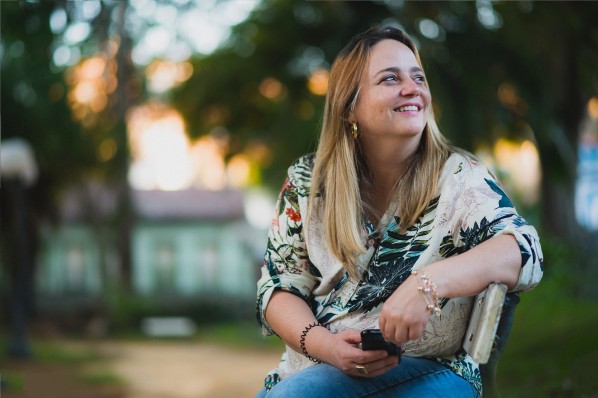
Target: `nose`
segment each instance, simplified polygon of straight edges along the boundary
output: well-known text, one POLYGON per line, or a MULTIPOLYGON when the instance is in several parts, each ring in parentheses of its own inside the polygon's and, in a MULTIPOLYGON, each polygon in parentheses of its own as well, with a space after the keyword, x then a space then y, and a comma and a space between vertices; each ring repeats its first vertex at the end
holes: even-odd
POLYGON ((410 79, 405 81, 403 87, 402 87, 400 92, 402 96, 411 97, 416 97, 420 95, 421 91, 420 87, 412 80, 410 79))

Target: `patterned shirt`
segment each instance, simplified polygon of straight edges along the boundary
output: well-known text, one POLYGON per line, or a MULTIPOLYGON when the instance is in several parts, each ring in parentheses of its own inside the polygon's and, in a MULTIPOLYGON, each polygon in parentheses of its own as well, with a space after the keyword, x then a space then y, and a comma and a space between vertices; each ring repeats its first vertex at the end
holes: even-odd
MULTIPOLYGON (((465 252, 493 236, 509 233, 516 238, 521 252, 522 262, 518 282, 512 291, 528 291, 538 284, 543 274, 543 257, 536 230, 518 215, 512 203, 493 177, 484 166, 455 152, 444 165, 438 185, 438 195, 432 200, 416 223, 402 232, 398 228, 400 215, 390 210, 380 222, 387 227, 381 231, 375 229, 371 222, 364 220, 363 224, 365 253, 360 258, 361 279, 352 279, 328 247, 322 220, 317 211, 312 212, 312 219, 305 223, 309 198, 314 155, 301 156, 289 169, 288 177, 280 193, 268 237, 267 248, 258 287, 257 308, 258 319, 266 336, 274 334, 263 315, 274 290, 282 290, 295 294, 309 305, 318 321, 334 334, 348 329, 378 328, 378 320, 383 303, 412 272, 439 260, 465 252)), ((441 317, 430 316, 422 337, 404 344, 404 355, 434 358, 448 366, 457 374, 469 381, 480 394, 482 389, 479 365, 461 349, 474 297, 440 299, 441 317)), ((287 346, 278 366, 267 375, 264 386, 270 388, 282 379, 314 364, 305 357, 287 346)))

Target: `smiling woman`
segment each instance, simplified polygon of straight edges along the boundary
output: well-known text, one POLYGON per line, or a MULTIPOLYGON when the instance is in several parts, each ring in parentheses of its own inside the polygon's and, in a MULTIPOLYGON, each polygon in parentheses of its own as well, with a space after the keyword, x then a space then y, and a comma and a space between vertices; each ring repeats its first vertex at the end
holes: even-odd
POLYGON ((272 220, 257 298, 257 314, 265 335, 278 334, 287 345, 279 365, 266 376, 264 388, 257 397, 401 396, 478 397, 482 391, 479 364, 461 348, 475 296, 493 282, 505 284, 512 291, 530 290, 542 279, 542 255, 536 230, 520 217, 493 175, 472 155, 448 144, 436 124, 431 104, 431 95, 415 43, 402 31, 394 28, 373 28, 354 37, 338 56, 331 68, 319 144, 316 153, 300 157, 289 169, 272 220), (402 347, 403 355, 391 355, 385 350, 361 350, 362 330, 379 328, 385 340, 402 347))
POLYGON ((377 140, 388 133, 393 142, 398 134, 417 143, 426 123, 431 98, 424 74, 414 54, 408 47, 401 43, 393 40, 384 40, 372 49, 368 67, 362 77, 359 99, 355 111, 355 119, 350 122, 362 121, 358 124, 362 135, 361 145, 368 145, 374 135, 377 140))

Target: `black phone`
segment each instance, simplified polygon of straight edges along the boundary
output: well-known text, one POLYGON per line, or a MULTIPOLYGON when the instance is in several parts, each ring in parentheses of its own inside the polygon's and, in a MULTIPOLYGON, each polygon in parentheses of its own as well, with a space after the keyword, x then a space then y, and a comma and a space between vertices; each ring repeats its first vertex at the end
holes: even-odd
POLYGON ((401 352, 401 348, 395 344, 390 342, 386 341, 382 335, 381 331, 378 329, 366 329, 361 332, 361 350, 385 350, 391 355, 397 355, 400 359, 401 352))

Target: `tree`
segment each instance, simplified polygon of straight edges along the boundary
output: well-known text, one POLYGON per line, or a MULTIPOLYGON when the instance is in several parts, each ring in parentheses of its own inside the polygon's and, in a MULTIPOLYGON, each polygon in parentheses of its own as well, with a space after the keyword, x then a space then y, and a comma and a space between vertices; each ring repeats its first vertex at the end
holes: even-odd
MULTIPOLYGON (((3 181, 1 210, 2 218, 1 229, 2 266, 7 269, 7 275, 10 279, 11 295, 23 301, 23 305, 12 305, 11 318, 22 326, 13 327, 18 335, 32 314, 33 292, 28 286, 33 277, 38 238, 37 228, 42 219, 56 219, 52 197, 57 194, 55 181, 74 181, 78 169, 85 168, 94 153, 89 137, 82 135, 77 127, 70 122, 70 113, 65 101, 65 87, 61 74, 48 69, 49 61, 48 49, 54 39, 46 22, 53 8, 47 4, 39 6, 26 3, 1 2, 2 43, 3 53, 1 66, 2 74, 1 102, 2 106, 2 139, 21 137, 33 147, 41 174, 37 184, 31 188, 11 190, 11 181, 3 181), (19 192, 19 197, 27 197, 27 201, 12 198, 11 191, 19 192), (70 156, 64 156, 67 141, 69 142, 70 156), (25 220, 15 219, 16 213, 25 214, 25 220), (27 290, 24 298, 18 290, 27 290), (23 261, 23 251, 28 254, 23 261)), ((27 348, 15 349, 13 355, 22 356, 26 355, 27 348)), ((11 336, 17 340, 24 336, 11 336)))
POLYGON ((304 2, 264 1, 247 20, 234 27, 229 42, 222 48, 207 56, 197 57, 193 60, 195 74, 172 94, 172 101, 188 123, 191 136, 195 137, 217 131, 228 131, 232 140, 232 153, 248 150, 256 143, 266 142, 273 155, 260 160, 265 170, 266 183, 272 186, 279 185, 290 162, 305 151, 314 150, 323 102, 323 92, 314 92, 309 90, 309 79, 320 71, 328 69, 331 61, 342 45, 357 31, 365 28, 389 11, 383 4, 368 2, 304 2))
MULTIPOLYGON (((28 263, 35 264, 41 225, 59 222, 57 206, 66 190, 75 187, 83 187, 87 221, 98 232, 98 244, 102 246, 103 236, 101 229, 118 228, 122 265, 126 283, 130 268, 128 239, 131 213, 127 180, 128 155, 125 114, 131 102, 131 89, 135 92, 132 76, 129 40, 124 29, 124 18, 127 2, 103 2, 86 3, 58 0, 50 2, 1 2, 2 46, 2 85, 1 90, 3 139, 18 137, 26 140, 33 148, 39 164, 40 176, 37 184, 26 192, 31 200, 25 203, 9 200, 2 200, 2 266, 8 268, 9 284, 14 289, 18 286, 22 268, 27 270, 27 280, 32 279, 35 269, 22 264, 18 249, 27 241, 28 263), (102 92, 77 91, 77 71, 67 70, 57 59, 64 58, 65 51, 67 56, 80 53, 79 73, 84 66, 93 66, 98 78, 113 79, 117 84, 112 96, 104 84, 102 92), (101 218, 97 209, 103 205, 90 195, 93 184, 107 186, 116 192, 119 199, 118 213, 112 221, 101 218), (67 48, 65 37, 69 21, 73 24, 83 23, 91 33, 71 44, 72 48, 67 48), (11 232, 17 228, 11 220, 19 204, 27 207, 23 211, 27 216, 26 239, 11 232), (116 35, 108 34, 113 13, 116 17, 116 35), (80 7, 88 7, 83 13, 80 7)), ((33 304, 33 289, 28 289, 24 300, 33 304)), ((29 318, 33 309, 27 306, 23 318, 29 318)), ((3 198, 11 193, 3 183, 3 198)))

